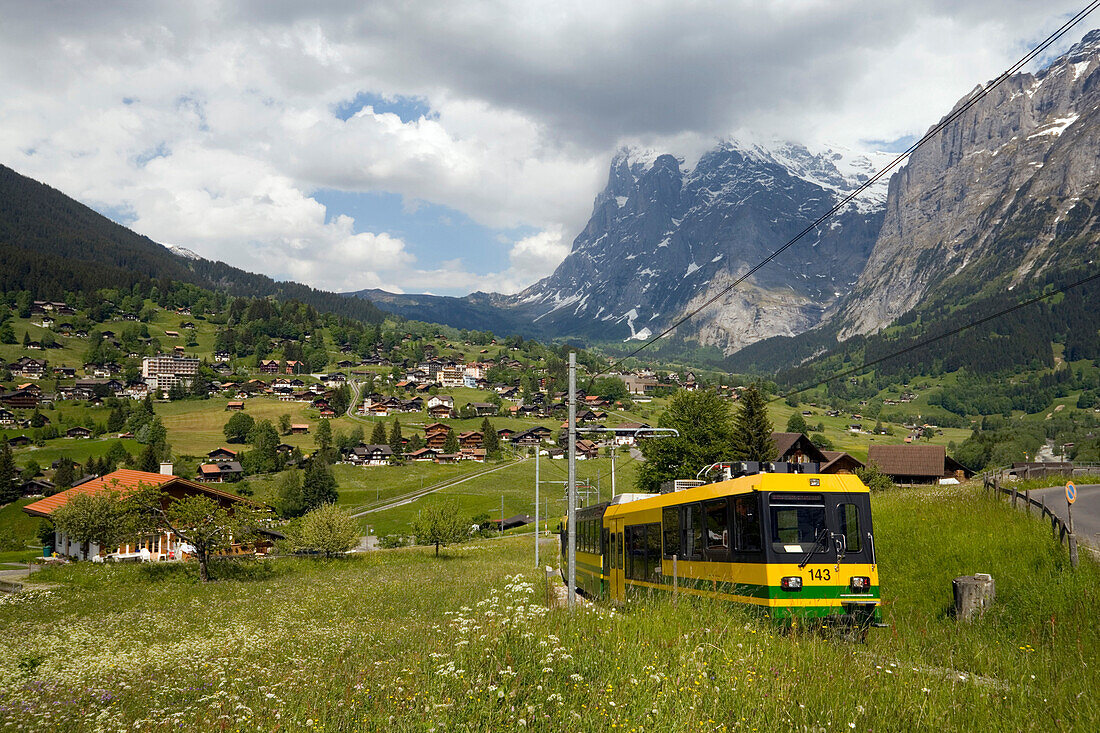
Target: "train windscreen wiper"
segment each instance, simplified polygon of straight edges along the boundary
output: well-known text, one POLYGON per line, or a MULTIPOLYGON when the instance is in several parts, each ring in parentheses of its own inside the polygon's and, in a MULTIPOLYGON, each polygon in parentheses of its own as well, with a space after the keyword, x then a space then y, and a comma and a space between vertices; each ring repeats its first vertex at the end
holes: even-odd
POLYGON ((824 542, 830 535, 828 528, 822 528, 818 533, 817 537, 814 544, 798 565, 799 569, 803 568, 807 565, 811 558, 818 550, 818 548, 824 549, 824 542))

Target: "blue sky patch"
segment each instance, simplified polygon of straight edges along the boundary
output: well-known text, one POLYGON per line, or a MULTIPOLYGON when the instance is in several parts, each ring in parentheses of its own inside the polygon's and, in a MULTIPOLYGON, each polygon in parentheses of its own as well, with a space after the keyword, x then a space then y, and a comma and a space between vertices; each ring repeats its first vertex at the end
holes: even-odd
POLYGON ((421 97, 396 96, 392 97, 385 97, 369 92, 360 92, 352 99, 337 103, 333 108, 334 115, 342 121, 346 121, 362 109, 369 106, 377 113, 392 113, 397 115, 404 124, 422 117, 432 118, 436 115, 431 110, 427 100, 421 97))
MULTIPOLYGON (((409 203, 399 194, 383 192, 364 193, 324 189, 314 192, 311 197, 326 207, 326 224, 341 214, 355 219, 354 232, 387 233, 404 241, 409 252, 416 257, 416 268, 429 270, 437 268, 441 262, 459 259, 469 271, 480 274, 505 270, 509 264, 508 254, 514 242, 537 233, 538 229, 528 226, 497 229, 479 224, 460 211, 441 205, 419 201, 409 203)), ((467 294, 449 289, 446 283, 439 283, 431 292, 442 294, 467 294)))

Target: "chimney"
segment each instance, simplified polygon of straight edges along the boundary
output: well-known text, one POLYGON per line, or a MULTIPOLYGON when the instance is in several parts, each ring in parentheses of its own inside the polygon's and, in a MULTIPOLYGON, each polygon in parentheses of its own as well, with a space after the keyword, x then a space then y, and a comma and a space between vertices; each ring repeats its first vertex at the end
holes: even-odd
POLYGON ((160 467, 159 474, 169 476, 173 475, 173 464, 170 462, 160 462, 160 467))

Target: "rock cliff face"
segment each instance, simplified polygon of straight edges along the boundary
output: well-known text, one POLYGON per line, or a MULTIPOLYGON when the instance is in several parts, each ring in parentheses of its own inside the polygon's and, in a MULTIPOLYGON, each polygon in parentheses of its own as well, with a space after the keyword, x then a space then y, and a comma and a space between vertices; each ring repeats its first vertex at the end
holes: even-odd
MULTIPOLYGON (((689 170, 673 155, 624 150, 613 160, 606 189, 597 196, 590 221, 574 242, 572 252, 553 274, 509 300, 508 305, 536 322, 544 332, 608 339, 645 339, 708 298, 794 236, 874 172, 877 160, 830 150, 814 153, 802 146, 786 143, 763 145, 726 141, 707 153, 689 170)), ((768 336, 797 334, 819 323, 829 306, 849 291, 865 263, 881 223, 885 192, 880 190, 808 237, 682 328, 683 334, 730 352, 768 336)))
POLYGON ((882 232, 852 294, 839 306, 835 315, 841 338, 877 331, 919 304, 935 296, 960 298, 989 287, 1013 288, 1026 278, 1060 267, 1071 266, 1095 255, 1095 205, 1100 199, 1100 31, 1091 32, 1069 52, 1035 74, 1025 73, 1012 76, 921 149, 891 178, 882 232))

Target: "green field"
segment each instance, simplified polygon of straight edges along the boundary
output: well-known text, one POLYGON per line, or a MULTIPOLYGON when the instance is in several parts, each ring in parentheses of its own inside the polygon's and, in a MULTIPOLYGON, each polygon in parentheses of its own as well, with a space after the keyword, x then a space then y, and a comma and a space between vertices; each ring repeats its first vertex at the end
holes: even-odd
MULTIPOLYGON (((601 605, 546 612, 543 574, 532 569, 531 539, 485 540, 446 550, 438 561, 425 549, 384 551, 338 561, 275 559, 218 566, 218 581, 199 586, 193 566, 69 566, 33 575, 43 589, 0 600, 0 716, 17 710, 22 731, 136 730, 637 730, 664 731, 734 730, 1095 730, 1100 724, 1100 629, 1094 620, 1100 573, 1090 560, 1074 572, 1044 524, 970 489, 881 493, 873 498, 887 629, 873 630, 866 644, 807 633, 788 636, 737 607, 702 601, 649 600, 619 610, 601 605), (985 571, 997 580, 997 603, 983 619, 964 624, 951 619, 951 577, 985 571)), ((543 562, 556 557, 548 542, 543 562)))

